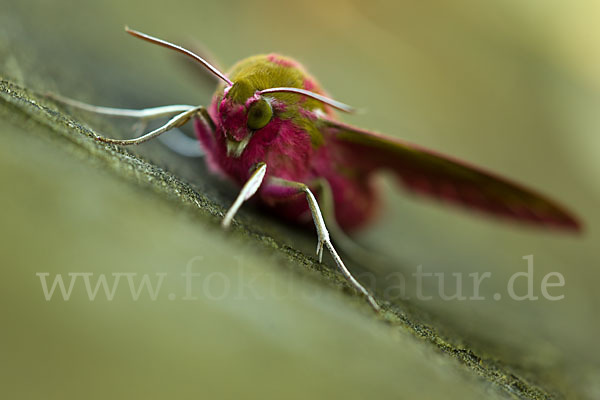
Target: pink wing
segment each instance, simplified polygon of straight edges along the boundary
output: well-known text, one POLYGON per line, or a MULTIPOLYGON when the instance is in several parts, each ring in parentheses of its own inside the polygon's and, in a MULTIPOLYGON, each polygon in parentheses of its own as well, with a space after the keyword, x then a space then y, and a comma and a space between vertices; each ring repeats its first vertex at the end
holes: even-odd
POLYGON ((343 165, 358 172, 368 173, 380 169, 388 169, 394 171, 408 188, 415 192, 495 215, 529 223, 553 228, 577 231, 581 231, 581 225, 571 213, 557 203, 533 191, 500 177, 468 164, 405 142, 330 120, 322 120, 325 130, 333 140, 339 159, 350 161, 350 165, 343 165))

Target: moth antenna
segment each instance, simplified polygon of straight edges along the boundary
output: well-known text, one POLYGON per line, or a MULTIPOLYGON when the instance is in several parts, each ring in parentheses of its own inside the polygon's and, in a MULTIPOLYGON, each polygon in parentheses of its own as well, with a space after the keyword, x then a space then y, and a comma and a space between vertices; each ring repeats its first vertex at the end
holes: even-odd
POLYGON ((300 94, 314 99, 330 106, 344 112, 350 113, 354 113, 355 109, 348 105, 332 99, 310 91, 304 89, 291 87, 277 87, 275 88, 270 88, 259 91, 259 94, 273 93, 280 92, 287 92, 300 94))
POLYGON ((166 41, 143 33, 138 31, 133 30, 126 26, 125 31, 133 36, 164 47, 177 51, 190 57, 201 63, 215 75, 219 78, 226 82, 229 86, 233 86, 233 82, 228 78, 220 71, 215 67, 201 57, 194 53, 182 47, 166 41))

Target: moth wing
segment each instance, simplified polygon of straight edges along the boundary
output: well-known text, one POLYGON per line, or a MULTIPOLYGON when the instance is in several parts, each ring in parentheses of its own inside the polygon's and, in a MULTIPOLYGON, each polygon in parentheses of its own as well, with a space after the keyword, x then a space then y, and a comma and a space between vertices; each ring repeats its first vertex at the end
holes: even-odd
POLYGON ((361 174, 368 174, 376 170, 385 169, 393 171, 409 190, 421 194, 497 216, 551 228, 580 231, 581 225, 573 214, 557 203, 544 196, 506 179, 469 164, 397 139, 392 138, 327 119, 322 119, 322 123, 327 135, 333 142, 332 150, 337 161, 346 171, 361 174))

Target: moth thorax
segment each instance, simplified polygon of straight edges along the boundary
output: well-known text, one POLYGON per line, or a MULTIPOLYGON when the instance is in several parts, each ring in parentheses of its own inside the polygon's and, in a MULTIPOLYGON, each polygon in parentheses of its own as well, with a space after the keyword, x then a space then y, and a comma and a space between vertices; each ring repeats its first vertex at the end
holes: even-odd
POLYGON ((245 104, 248 99, 254 95, 255 90, 249 83, 244 80, 236 81, 226 94, 228 98, 235 103, 240 104, 245 104))

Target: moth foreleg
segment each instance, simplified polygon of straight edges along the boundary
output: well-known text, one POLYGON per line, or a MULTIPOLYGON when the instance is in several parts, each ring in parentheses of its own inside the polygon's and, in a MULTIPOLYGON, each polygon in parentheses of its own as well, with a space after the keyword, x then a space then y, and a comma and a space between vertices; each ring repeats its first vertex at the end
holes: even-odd
POLYGON ((68 106, 89 112, 104 115, 116 117, 123 117, 138 118, 142 120, 149 120, 162 117, 166 117, 181 113, 189 110, 195 108, 195 106, 189 105, 172 105, 149 108, 141 109, 133 109, 106 107, 93 105, 65 97, 53 93, 49 93, 45 96, 68 106))
POLYGON ((255 165, 254 170, 248 180, 244 185, 233 204, 228 210, 222 222, 222 226, 225 228, 229 227, 233 218, 243 203, 245 201, 255 194, 262 184, 267 168, 267 164, 262 162, 255 165))
MULTIPOLYGON (((126 117, 139 119, 137 126, 139 128, 144 129, 148 121, 159 118, 172 116, 172 118, 165 124, 150 132, 133 139, 126 139, 126 140, 106 138, 98 135, 94 138, 103 142, 121 145, 136 145, 152 139, 170 130, 174 130, 188 122, 192 118, 197 116, 212 130, 214 130, 214 123, 204 106, 180 105, 173 105, 142 109, 128 109, 97 106, 85 103, 53 94, 48 94, 47 97, 74 108, 80 109, 88 112, 115 117, 126 117)), ((180 143, 173 144, 173 141, 168 141, 167 145, 174 150, 183 155, 191 155, 195 156, 202 155, 197 152, 180 151, 177 147, 180 143)), ((190 144, 186 141, 185 145, 190 144)))
POLYGON ((204 106, 197 106, 174 116, 167 123, 160 127, 137 138, 131 139, 114 139, 97 136, 95 138, 100 141, 107 143, 122 145, 137 145, 157 137, 162 134, 172 129, 182 126, 195 116, 199 116, 202 117, 202 110, 204 110, 204 106))

